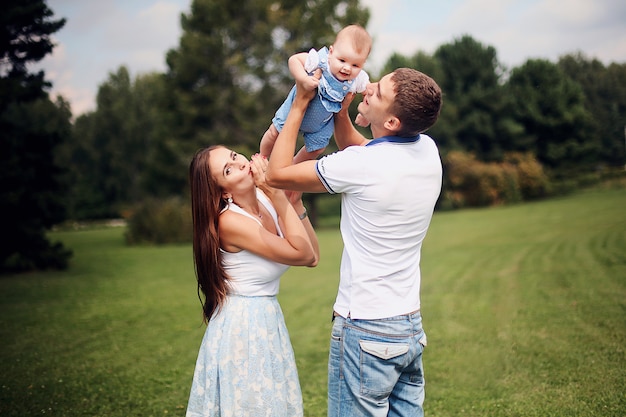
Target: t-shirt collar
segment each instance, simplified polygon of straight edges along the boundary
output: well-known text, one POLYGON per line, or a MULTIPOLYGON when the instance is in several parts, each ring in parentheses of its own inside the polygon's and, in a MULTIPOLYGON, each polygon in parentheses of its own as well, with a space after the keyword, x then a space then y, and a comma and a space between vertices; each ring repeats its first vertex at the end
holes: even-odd
POLYGON ((369 142, 366 146, 374 145, 385 142, 405 144, 406 143, 412 143, 417 142, 420 138, 419 134, 414 137, 408 137, 388 136, 384 136, 373 140, 369 142))

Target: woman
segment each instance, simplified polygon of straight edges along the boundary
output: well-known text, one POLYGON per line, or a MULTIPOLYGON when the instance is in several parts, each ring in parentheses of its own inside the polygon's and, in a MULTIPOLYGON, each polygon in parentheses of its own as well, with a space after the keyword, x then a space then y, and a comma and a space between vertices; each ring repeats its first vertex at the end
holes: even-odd
POLYGON ((316 266, 319 256, 318 242, 301 200, 301 193, 291 193, 289 199, 284 191, 269 187, 265 182, 266 159, 256 154, 250 162, 241 155, 222 146, 215 146, 199 151, 192 160, 189 172, 194 230, 193 248, 199 295, 207 327, 198 356, 186 416, 260 416, 287 417, 302 416, 302 399, 293 352, 281 309, 276 298, 280 277, 291 265, 316 266))

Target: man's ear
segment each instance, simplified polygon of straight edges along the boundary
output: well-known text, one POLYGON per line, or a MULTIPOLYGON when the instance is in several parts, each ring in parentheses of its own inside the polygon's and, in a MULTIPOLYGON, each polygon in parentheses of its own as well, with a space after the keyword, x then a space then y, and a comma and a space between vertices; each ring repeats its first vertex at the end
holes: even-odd
POLYGON ((393 116, 389 116, 387 120, 384 123, 384 128, 388 130, 393 132, 397 132, 400 130, 401 124, 400 120, 397 117, 393 116))

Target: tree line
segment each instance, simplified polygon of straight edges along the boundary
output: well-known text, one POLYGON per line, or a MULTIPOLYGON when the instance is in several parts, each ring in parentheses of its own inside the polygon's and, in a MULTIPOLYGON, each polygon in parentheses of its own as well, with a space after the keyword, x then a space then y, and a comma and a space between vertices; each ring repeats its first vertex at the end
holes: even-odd
MULTIPOLYGON (((45 241, 44 232, 65 219, 84 220, 131 216, 139 203, 155 199, 186 198, 188 164, 195 150, 218 142, 248 155, 257 151, 260 138, 293 82, 285 62, 292 53, 331 44, 337 29, 354 22, 367 27, 370 12, 355 0, 314 0, 303 2, 267 0, 238 2, 223 0, 192 0, 190 11, 180 15, 182 33, 177 46, 166 53, 166 72, 132 75, 124 65, 116 69, 99 85, 95 110, 72 118, 69 104, 61 97, 51 100, 43 72, 31 75, 24 64, 40 60, 54 48, 49 36, 62 28, 66 19, 55 20, 44 0, 9 0, 2 15, 0 93, 2 164, 0 171, 3 213, 11 213, 11 219, 2 220, 17 239, 4 243, 0 257, 4 270, 18 270, 55 264, 38 258, 25 249, 29 240, 38 235, 45 248, 67 262, 68 250, 45 241)), ((510 70, 498 62, 496 50, 466 35, 440 46, 432 55, 418 50, 413 56, 390 55, 381 75, 399 67, 412 67, 431 75, 441 86, 445 100, 439 121, 428 133, 438 142, 449 178, 444 188, 466 195, 464 204, 490 204, 497 198, 472 202, 467 197, 493 167, 524 167, 524 173, 540 171, 541 183, 579 183, 623 168, 626 157, 624 130, 626 123, 626 63, 606 64, 578 53, 561 56, 557 63, 533 58, 510 70), (469 173, 467 166, 481 166, 469 173), (468 176, 478 177, 471 185, 468 176)), ((522 199, 546 195, 535 192, 517 194, 522 199)), ((509 177, 494 173, 493 178, 506 182, 509 177)), ((457 202, 450 192, 443 197, 457 202)), ((369 74, 374 81, 381 74, 369 74)))
MULTIPOLYGON (((167 73, 139 74, 133 78, 126 67, 120 67, 99 87, 96 110, 78 117, 73 127, 73 140, 66 143, 66 162, 84 181, 76 184, 73 218, 89 218, 119 215, 120 209, 149 197, 185 195, 188 160, 196 149, 211 144, 222 143, 248 155, 257 151, 260 138, 292 82, 285 63, 290 53, 331 42, 336 28, 350 21, 337 17, 335 24, 322 28, 317 20, 299 20, 269 15, 259 18, 258 7, 266 11, 258 2, 248 10, 231 10, 225 1, 221 13, 199 7, 204 2, 196 0, 189 15, 182 15, 183 34, 178 47, 167 52, 167 73), (266 22, 295 22, 292 28, 279 25, 284 43, 276 44, 277 30, 266 22), (309 25, 319 31, 313 34, 304 28, 309 25)), ((514 152, 534 157, 552 184, 573 184, 625 166, 626 158, 624 128, 626 124, 626 64, 612 63, 606 66, 597 60, 578 53, 564 55, 556 62, 532 58, 518 67, 507 69, 498 61, 495 48, 481 43, 470 36, 463 36, 439 47, 432 55, 419 51, 413 56, 392 55, 382 70, 381 75, 399 67, 412 67, 427 73, 437 80, 445 94, 441 118, 428 133, 438 142, 444 160, 450 152, 465 152, 481 162, 500 163, 514 152)), ((366 26, 367 11, 356 8, 354 20, 366 26)), ((311 18, 319 14, 331 16, 331 11, 314 11, 311 18)))

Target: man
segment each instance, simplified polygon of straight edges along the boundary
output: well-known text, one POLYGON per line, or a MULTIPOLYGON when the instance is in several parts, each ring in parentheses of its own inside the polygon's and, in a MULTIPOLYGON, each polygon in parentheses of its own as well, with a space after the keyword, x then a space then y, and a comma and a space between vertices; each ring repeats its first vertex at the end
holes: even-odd
POLYGON ((292 165, 299 125, 309 100, 315 93, 298 84, 294 104, 271 155, 266 180, 272 186, 299 191, 341 193, 341 231, 344 244, 340 272, 340 283, 336 300, 329 358, 328 413, 329 417, 388 416, 423 416, 424 384, 422 353, 427 340, 421 324, 420 305, 420 262, 421 248, 441 189, 442 171, 440 156, 434 141, 423 133, 437 121, 441 106, 441 90, 431 78, 415 70, 403 68, 385 76, 377 83, 369 84, 358 107, 360 118, 368 120, 374 140, 365 139, 354 127, 349 118, 348 105, 353 96, 346 97, 342 110, 335 116, 335 138, 340 151, 317 160, 292 165))

